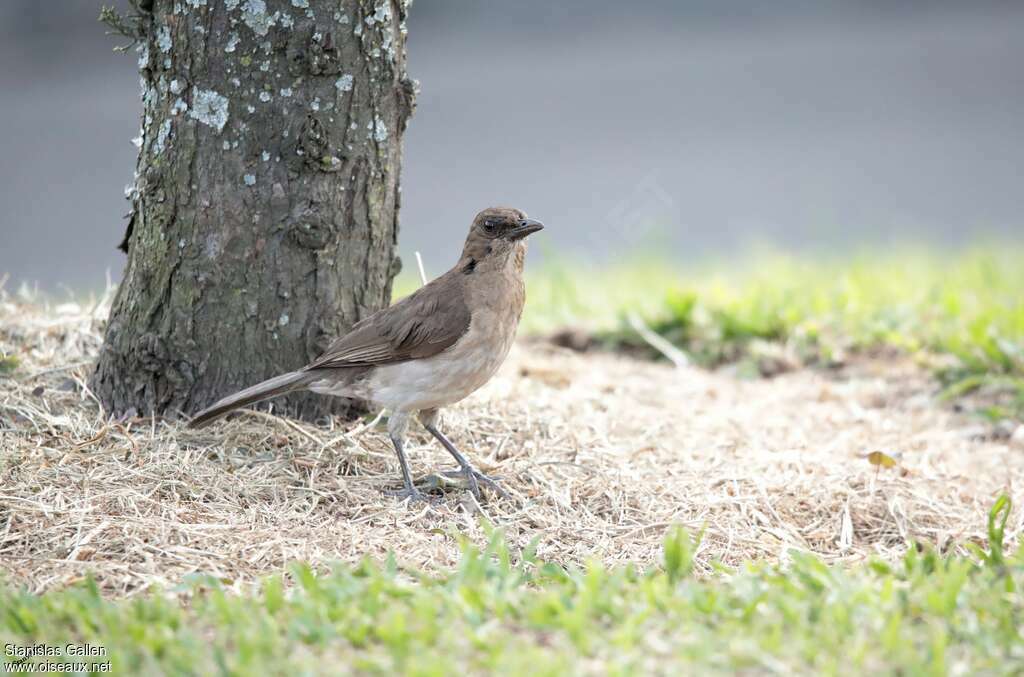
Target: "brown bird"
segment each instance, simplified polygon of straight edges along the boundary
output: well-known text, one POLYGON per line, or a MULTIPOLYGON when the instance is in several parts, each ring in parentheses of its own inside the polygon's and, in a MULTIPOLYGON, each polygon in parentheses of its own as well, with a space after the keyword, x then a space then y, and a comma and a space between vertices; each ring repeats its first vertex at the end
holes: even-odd
POLYGON ((485 384, 505 360, 515 336, 525 300, 523 269, 527 236, 542 229, 543 225, 513 208, 487 208, 475 216, 459 260, 453 268, 404 299, 358 322, 349 333, 336 340, 319 358, 301 369, 278 376, 224 398, 195 416, 189 427, 200 427, 237 408, 280 395, 301 390, 366 400, 390 411, 388 431, 398 457, 404 486, 394 494, 412 501, 425 499, 414 485, 402 444, 410 417, 415 416, 456 460, 460 469, 444 475, 464 478, 473 494, 479 498, 481 483, 503 493, 494 481, 477 471, 437 427, 439 409, 461 400, 485 384))

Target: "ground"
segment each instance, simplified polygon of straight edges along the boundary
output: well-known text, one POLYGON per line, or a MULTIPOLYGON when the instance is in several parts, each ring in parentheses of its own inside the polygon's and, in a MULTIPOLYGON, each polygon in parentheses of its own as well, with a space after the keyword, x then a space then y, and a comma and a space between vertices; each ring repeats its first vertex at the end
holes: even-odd
MULTIPOLYGON (((1024 505, 1024 449, 939 398, 931 373, 895 353, 852 359, 840 369, 799 369, 768 379, 743 379, 731 370, 673 366, 600 352, 577 353, 537 339, 521 340, 501 372, 487 387, 446 413, 442 428, 487 473, 501 478, 512 498, 490 497, 478 506, 466 492, 453 488, 434 506, 403 506, 381 492, 399 485, 396 462, 380 420, 315 426, 253 412, 199 431, 186 430, 179 422, 142 420, 107 423, 84 383, 98 344, 103 309, 74 306, 46 310, 7 299, 0 310, 5 352, 19 359, 0 380, 0 427, 4 448, 0 478, 0 552, 9 581, 40 593, 92 576, 105 594, 130 595, 158 586, 170 588, 190 574, 204 573, 240 589, 301 560, 319 569, 334 561, 355 562, 367 554, 382 561, 392 552, 401 566, 428 572, 447 572, 460 562, 459 534, 486 544, 486 522, 502 528, 512 548, 537 538, 537 558, 567 566, 598 559, 607 565, 660 563, 665 534, 674 524, 704 533, 694 567, 708 574, 712 562, 783 561, 802 550, 829 562, 857 562, 873 555, 895 562, 913 540, 935 545, 941 552, 965 552, 966 543, 986 543, 986 514, 1001 492, 1024 505), (872 465, 866 456, 877 449, 900 461, 894 469, 872 465)), ((421 433, 408 446, 415 476, 425 476, 452 465, 445 452, 421 433)), ((1007 527, 1007 540, 1016 541, 1024 514, 1017 510, 1007 527)))
MULTIPOLYGON (((86 386, 110 298, 53 306, 31 293, 0 291, 0 630, 4 669, 46 669, 47 660, 78 660, 86 646, 106 652, 76 671, 124 674, 630 674, 635 673, 1020 674, 1024 663, 1024 548, 1020 547, 1024 393, 1024 315, 1018 259, 1009 251, 944 259, 878 258, 834 270, 830 262, 750 268, 759 274, 725 288, 715 276, 682 280, 674 269, 635 265, 568 281, 562 266, 532 279, 523 335, 500 374, 479 393, 445 413, 444 429, 483 470, 500 478, 511 496, 475 502, 465 490, 448 486, 435 506, 404 506, 383 493, 399 484, 396 463, 381 421, 302 423, 253 411, 195 432, 175 420, 108 419, 86 386)), ((409 441, 414 473, 427 483, 452 460, 421 433, 409 441)))

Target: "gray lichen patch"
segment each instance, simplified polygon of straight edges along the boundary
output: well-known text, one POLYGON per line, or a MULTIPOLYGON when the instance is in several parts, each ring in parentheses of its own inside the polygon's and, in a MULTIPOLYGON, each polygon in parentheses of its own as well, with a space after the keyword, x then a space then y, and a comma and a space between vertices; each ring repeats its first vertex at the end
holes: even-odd
MULTIPOLYGON (((156 43, 161 52, 168 53, 173 45, 170 32, 167 26, 162 26, 158 28, 156 35, 156 43)), ((147 62, 148 60, 148 50, 147 52, 147 62)))
POLYGON ((253 32, 260 36, 265 36, 277 20, 277 15, 268 15, 265 0, 246 0, 242 7, 243 21, 253 32))
POLYGON ((353 84, 353 76, 350 74, 343 74, 335 83, 336 88, 341 92, 347 92, 352 90, 353 84))
POLYGON ((375 117, 373 125, 373 137, 378 143, 382 143, 388 139, 388 131, 384 120, 379 115, 375 117))
POLYGON ((165 119, 162 124, 153 143, 152 151, 156 156, 162 153, 165 147, 166 142, 171 132, 171 119, 165 119))
POLYGON ((213 259, 217 257, 221 250, 220 235, 217 233, 210 233, 205 239, 203 250, 204 253, 208 258, 213 259))
POLYGON ((227 98, 212 90, 201 90, 193 87, 193 103, 189 116, 202 123, 216 128, 218 132, 222 131, 229 117, 229 103, 227 98))
POLYGON ((391 15, 390 3, 386 2, 382 2, 375 10, 374 13, 366 17, 365 22, 368 26, 372 26, 377 23, 385 23, 390 19, 391 15))
POLYGON ((183 99, 179 98, 172 104, 170 114, 176 116, 183 112, 188 111, 188 105, 183 99))

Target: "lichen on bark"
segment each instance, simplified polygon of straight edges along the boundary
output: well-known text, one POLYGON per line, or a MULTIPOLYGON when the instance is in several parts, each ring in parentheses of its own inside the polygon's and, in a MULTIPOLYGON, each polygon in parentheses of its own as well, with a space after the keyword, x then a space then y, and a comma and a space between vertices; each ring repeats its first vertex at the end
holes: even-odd
MULTIPOLYGON (((141 26, 140 65, 143 111, 135 178, 126 191, 133 208, 123 244, 129 258, 111 313, 91 387, 109 413, 175 414, 192 412, 229 392, 309 362, 334 337, 389 301, 396 260, 402 134, 413 108, 414 88, 405 71, 405 20, 409 4, 397 1, 311 0, 299 7, 291 0, 244 0, 238 1, 154 0, 141 26)), ((343 411, 345 404, 311 396, 293 396, 275 403, 276 409, 307 417, 343 411)))

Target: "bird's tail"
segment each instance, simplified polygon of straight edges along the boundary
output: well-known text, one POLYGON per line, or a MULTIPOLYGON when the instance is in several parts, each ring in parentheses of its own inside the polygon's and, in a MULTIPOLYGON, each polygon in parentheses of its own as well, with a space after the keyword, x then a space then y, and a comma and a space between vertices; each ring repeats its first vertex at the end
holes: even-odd
POLYGON ((240 407, 291 392, 303 389, 309 381, 313 379, 308 371, 296 371, 277 376, 223 398, 194 416, 189 424, 189 428, 200 428, 240 407))

